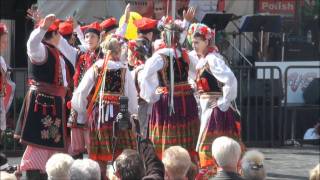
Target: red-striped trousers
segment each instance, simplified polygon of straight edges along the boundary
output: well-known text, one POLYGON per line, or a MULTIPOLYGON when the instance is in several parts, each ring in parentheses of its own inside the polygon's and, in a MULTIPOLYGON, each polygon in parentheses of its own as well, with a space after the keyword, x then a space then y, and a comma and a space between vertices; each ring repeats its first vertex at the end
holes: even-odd
POLYGON ((21 171, 34 170, 39 170, 43 173, 45 173, 45 167, 46 163, 50 157, 54 154, 58 152, 59 151, 54 150, 50 150, 36 147, 31 145, 28 145, 23 155, 20 165, 20 169, 21 171))

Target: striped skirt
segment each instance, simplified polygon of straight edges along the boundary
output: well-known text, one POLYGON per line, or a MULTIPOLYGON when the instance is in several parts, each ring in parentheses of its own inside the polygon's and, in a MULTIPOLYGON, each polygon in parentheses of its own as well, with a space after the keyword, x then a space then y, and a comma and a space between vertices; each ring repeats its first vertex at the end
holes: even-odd
POLYGON ((210 118, 205 126, 203 133, 200 135, 199 144, 199 153, 200 167, 203 168, 207 167, 211 167, 215 168, 216 164, 214 163, 211 151, 211 147, 214 140, 218 137, 223 136, 227 136, 234 139, 239 142, 240 142, 240 130, 237 122, 233 114, 233 110, 230 108, 225 112, 221 111, 218 107, 214 107, 212 111, 210 118))
POLYGON ((46 163, 51 156, 56 153, 58 153, 58 151, 54 150, 50 150, 37 147, 31 145, 27 145, 26 149, 22 157, 20 165, 20 169, 21 171, 34 170, 39 170, 42 172, 40 173, 45 173, 45 167, 46 163))
POLYGON ((188 150, 191 156, 197 156, 195 149, 198 135, 199 131, 199 121, 197 104, 193 94, 182 96, 174 96, 174 113, 170 117, 169 112, 168 104, 170 96, 162 94, 159 101, 156 102, 153 106, 151 115, 149 121, 149 136, 151 140, 154 144, 157 155, 161 158, 164 150, 172 146, 179 145, 183 147, 188 150))

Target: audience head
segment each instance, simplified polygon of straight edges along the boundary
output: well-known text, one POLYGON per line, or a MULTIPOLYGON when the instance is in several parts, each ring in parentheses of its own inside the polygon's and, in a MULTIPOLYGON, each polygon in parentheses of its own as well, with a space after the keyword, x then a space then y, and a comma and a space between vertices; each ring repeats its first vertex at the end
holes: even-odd
POLYGON ((122 180, 138 180, 142 179, 145 175, 145 170, 143 161, 137 151, 130 149, 126 149, 118 156, 115 162, 116 172, 117 177, 122 180))
POLYGON ((309 176, 309 180, 320 180, 320 162, 318 165, 311 170, 310 171, 309 176))
POLYGON ((223 169, 229 169, 235 171, 236 171, 238 162, 239 162, 240 157, 241 153, 241 149, 239 143, 229 137, 223 136, 222 137, 216 138, 213 143, 212 146, 212 154, 218 166, 223 169))
POLYGON ((192 164, 191 159, 187 150, 179 146, 172 146, 164 151, 162 159, 162 161, 165 167, 165 179, 172 180, 178 180, 187 179, 187 173, 191 165, 192 164))
POLYGON ((69 170, 74 160, 73 159, 70 155, 61 153, 57 153, 50 157, 46 164, 46 171, 48 175, 48 180, 66 180, 70 179, 70 177, 69 170))
POLYGON ((70 168, 70 174, 71 180, 100 180, 101 176, 100 169, 100 167, 98 163, 90 159, 77 159, 79 160, 75 160, 70 168))
POLYGON ((241 167, 243 175, 244 178, 250 180, 264 180, 266 177, 266 173, 264 167, 264 155, 260 152, 255 150, 251 150, 246 152, 241 161, 241 167))

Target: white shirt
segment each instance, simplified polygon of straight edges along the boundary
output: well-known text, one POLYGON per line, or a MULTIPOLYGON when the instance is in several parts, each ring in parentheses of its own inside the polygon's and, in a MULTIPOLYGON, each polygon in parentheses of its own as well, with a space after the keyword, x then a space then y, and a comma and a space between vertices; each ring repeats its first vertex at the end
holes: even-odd
MULTIPOLYGON (((146 62, 144 68, 141 73, 141 76, 138 77, 139 82, 141 82, 140 93, 140 97, 147 101, 149 103, 153 103, 159 100, 160 96, 159 94, 156 94, 156 89, 159 85, 159 79, 158 81, 157 71, 161 70, 162 69, 164 65, 164 61, 160 54, 168 56, 171 54, 175 57, 175 54, 172 48, 165 48, 157 51, 153 54, 153 56, 146 60, 146 62)), ((198 60, 191 56, 189 56, 190 63, 189 66, 188 78, 191 79, 195 79, 196 77, 196 70, 195 68, 198 60)), ((175 50, 177 51, 177 58, 181 57, 181 53, 179 50, 175 50)))
MULTIPOLYGON (((88 103, 88 102, 87 98, 93 87, 97 81, 97 75, 94 69, 96 65, 99 68, 103 66, 104 61, 103 59, 99 59, 95 64, 88 69, 80 83, 77 89, 74 91, 73 96, 71 101, 72 105, 72 106, 77 112, 84 113, 86 112, 86 107, 88 103)), ((128 105, 128 109, 130 113, 137 113, 138 109, 137 94, 135 85, 130 72, 127 68, 126 72, 125 79, 124 91, 124 95, 128 97, 129 100, 128 105)), ((126 68, 128 67, 122 63, 118 61, 108 61, 107 65, 108 69, 113 69, 126 68)))
POLYGON ((7 72, 7 66, 5 61, 3 57, 1 55, 0 58, 0 67, 5 71, 3 72, 7 72))
POLYGON ((315 128, 310 128, 305 132, 304 136, 304 140, 309 140, 320 139, 320 135, 317 133, 315 128))
MULTIPOLYGON (((47 52, 44 44, 41 42, 46 32, 47 31, 40 28, 36 28, 38 29, 33 30, 27 42, 27 53, 30 59, 31 63, 36 64, 40 64, 44 62, 46 60, 47 56, 47 52)), ((62 56, 60 54, 59 56, 62 73, 63 81, 64 86, 67 87, 68 83, 66 77, 66 67, 65 62, 62 56)), ((74 67, 75 65, 75 58, 73 59, 69 59, 67 56, 67 58, 71 63, 74 67)), ((66 40, 65 39, 61 37, 60 40, 60 42, 64 40, 66 43, 66 40)))

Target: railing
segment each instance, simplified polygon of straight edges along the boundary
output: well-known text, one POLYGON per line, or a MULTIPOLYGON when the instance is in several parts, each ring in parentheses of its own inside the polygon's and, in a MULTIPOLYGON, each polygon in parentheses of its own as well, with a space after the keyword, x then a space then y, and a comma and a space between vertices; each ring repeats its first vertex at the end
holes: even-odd
POLYGON ((232 69, 238 80, 238 92, 237 103, 241 113, 242 135, 243 141, 250 146, 273 146, 277 144, 281 144, 281 139, 282 113, 281 102, 283 97, 282 82, 282 77, 281 68, 274 66, 268 66, 250 67, 244 66, 246 67, 233 67, 232 69))
POLYGON ((317 112, 319 113, 314 116, 319 116, 320 114, 320 105, 318 104, 295 103, 288 102, 288 80, 289 70, 294 69, 318 69, 319 74, 317 75, 320 76, 320 66, 288 66, 285 70, 284 75, 284 79, 285 87, 284 89, 285 95, 283 107, 284 107, 284 116, 283 141, 284 141, 286 145, 297 145, 301 144, 296 140, 296 122, 297 118, 296 117, 297 111, 304 112, 305 117, 307 117, 305 113, 309 111, 309 113, 317 112), (288 122, 288 115, 291 110, 290 127, 289 129, 288 122), (290 137, 288 137, 288 134, 290 134, 290 137))

